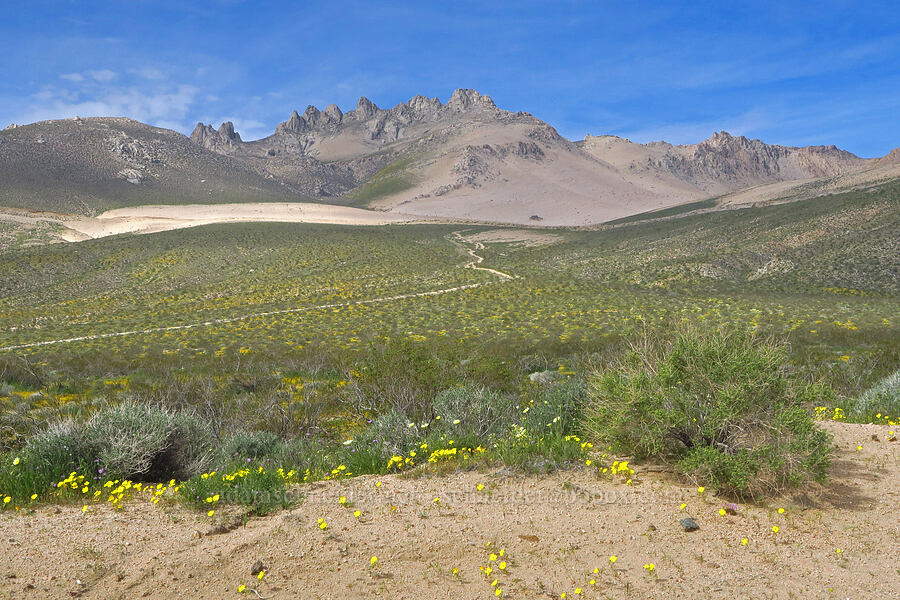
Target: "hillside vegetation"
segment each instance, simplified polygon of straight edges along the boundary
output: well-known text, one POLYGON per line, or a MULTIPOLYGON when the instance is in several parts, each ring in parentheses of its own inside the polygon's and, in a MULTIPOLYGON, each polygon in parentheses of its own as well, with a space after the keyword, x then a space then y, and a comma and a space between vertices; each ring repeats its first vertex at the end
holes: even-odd
POLYGON ((856 192, 783 205, 718 212, 601 230, 536 232, 444 225, 353 227, 280 224, 235 224, 11 250, 0 253, 0 343, 4 378, 13 441, 33 428, 30 414, 86 414, 120 398, 144 398, 196 405, 216 397, 222 406, 206 407, 224 430, 245 424, 292 434, 312 429, 339 437, 380 410, 384 398, 406 398, 400 409, 421 415, 436 392, 461 382, 513 393, 536 371, 580 370, 619 353, 623 343, 645 329, 667 333, 684 321, 710 329, 750 330, 788 340, 788 360, 803 377, 829 383, 841 397, 853 398, 897 368, 898 218, 896 187, 869 193, 856 192), (314 404, 275 413, 265 407, 310 392, 319 400, 314 404), (506 280, 488 271, 463 268, 473 247, 486 260, 481 264, 515 276, 506 280), (288 382, 305 381, 300 393, 288 382), (438 295, 412 295, 448 289, 438 295))

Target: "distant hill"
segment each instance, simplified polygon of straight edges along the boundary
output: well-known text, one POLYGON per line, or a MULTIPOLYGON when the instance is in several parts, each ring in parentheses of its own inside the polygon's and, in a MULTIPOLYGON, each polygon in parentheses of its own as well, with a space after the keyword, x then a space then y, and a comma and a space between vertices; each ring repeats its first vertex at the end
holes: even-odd
POLYGON ((657 185, 682 186, 699 196, 715 195, 769 183, 830 177, 873 166, 876 161, 862 158, 833 146, 790 147, 766 144, 759 140, 738 136, 722 131, 697 144, 685 145, 674 145, 663 142, 640 144, 615 136, 587 136, 579 145, 588 153, 615 166, 621 172, 653 182, 657 185))
POLYGON ((90 215, 112 208, 144 204, 214 203, 256 201, 287 201, 299 199, 303 195, 277 178, 263 176, 241 161, 202 148, 180 133, 147 125, 126 118, 86 118, 47 121, 5 129, 0 134, 0 206, 90 215))

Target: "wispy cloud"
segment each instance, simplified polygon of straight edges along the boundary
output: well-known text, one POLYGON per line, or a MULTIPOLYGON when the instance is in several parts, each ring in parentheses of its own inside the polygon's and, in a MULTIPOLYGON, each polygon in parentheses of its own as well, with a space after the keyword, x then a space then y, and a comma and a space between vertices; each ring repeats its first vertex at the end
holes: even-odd
POLYGON ((753 137, 755 132, 760 131, 771 125, 771 119, 763 112, 753 110, 738 115, 695 121, 653 126, 639 129, 622 131, 618 134, 640 143, 645 143, 655 141, 665 141, 675 144, 693 144, 708 138, 715 132, 723 130, 737 136, 741 135, 753 137))
POLYGON ((133 81, 125 86, 112 83, 116 78, 102 71, 92 71, 92 78, 64 77, 66 81, 72 82, 71 86, 47 86, 31 96, 30 108, 16 117, 20 123, 59 118, 98 116, 125 116, 160 126, 183 130, 188 126, 186 119, 195 107, 200 91, 196 86, 184 84, 168 85, 155 81, 141 85, 133 81))
POLYGON ((510 0, 446 3, 347 0, 341 19, 333 19, 333 6, 322 4, 221 0, 211 3, 98 1, 88 16, 81 3, 55 3, 52 14, 27 2, 0 21, 0 70, 5 76, 0 92, 0 123, 74 114, 122 114, 188 132, 197 120, 216 123, 230 116, 245 139, 267 134, 294 109, 335 103, 348 110, 362 94, 385 107, 420 93, 444 99, 456 87, 473 87, 494 97, 502 108, 532 112, 572 138, 612 132, 641 141, 663 138, 680 143, 696 142, 721 129, 787 145, 820 140, 866 154, 884 153, 900 143, 900 122, 893 115, 900 100, 900 14, 890 2, 852 3, 842 0, 821 0, 814 11, 795 3, 734 3, 698 0, 658 3, 510 0), (296 22, 318 23, 298 37, 296 22), (236 43, 234 23, 240 23, 241 43, 236 43))
POLYGON ((116 79, 118 75, 117 73, 111 70, 107 69, 100 70, 90 70, 86 72, 86 75, 98 82, 108 82, 112 81, 116 79))
POLYGON ((133 69, 129 71, 143 78, 150 80, 162 80, 167 78, 167 75, 161 70, 155 67, 146 66, 141 68, 133 69))

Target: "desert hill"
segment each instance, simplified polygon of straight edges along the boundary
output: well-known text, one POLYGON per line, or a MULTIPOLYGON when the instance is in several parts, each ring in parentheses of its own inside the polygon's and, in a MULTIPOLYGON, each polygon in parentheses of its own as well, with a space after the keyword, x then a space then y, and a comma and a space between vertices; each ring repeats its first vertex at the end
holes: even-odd
POLYGON ((48 121, 8 128, 0 132, 0 206, 89 215, 108 209, 141 204, 155 204, 299 200, 302 195, 279 180, 265 177, 238 160, 209 151, 193 143, 182 134, 124 118, 86 118, 48 121))
POLYGON ((862 158, 833 146, 790 147, 766 144, 760 140, 731 135, 724 130, 697 144, 674 145, 663 142, 640 144, 615 136, 588 136, 579 144, 588 153, 615 166, 620 171, 661 185, 684 186, 685 190, 699 197, 716 195, 763 184, 831 177, 874 166, 876 161, 862 158))

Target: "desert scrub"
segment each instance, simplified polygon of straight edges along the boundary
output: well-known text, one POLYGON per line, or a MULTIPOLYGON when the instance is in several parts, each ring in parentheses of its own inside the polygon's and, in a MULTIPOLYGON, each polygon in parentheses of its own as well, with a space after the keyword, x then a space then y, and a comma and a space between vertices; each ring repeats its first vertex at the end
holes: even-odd
POLYGON ((91 449, 83 437, 79 428, 72 422, 61 422, 49 426, 45 431, 32 437, 26 446, 16 453, 9 454, 0 459, 0 491, 10 497, 13 505, 24 505, 48 492, 61 479, 72 472, 85 470, 90 464, 91 449))
POLYGON ((188 412, 172 412, 156 407, 127 403, 102 410, 86 421, 63 420, 51 423, 40 433, 32 437, 14 456, 19 459, 15 469, 0 463, 0 487, 16 497, 29 498, 34 494, 42 496, 57 482, 76 472, 95 478, 116 478, 158 482, 191 477, 205 469, 213 456, 214 440, 205 424, 188 412))
POLYGON ((587 427, 598 440, 611 445, 615 452, 631 455, 638 459, 655 459, 677 464, 683 472, 725 494, 741 497, 760 497, 811 479, 821 481, 826 477, 830 456, 830 435, 817 428, 808 410, 829 393, 819 385, 809 385, 790 373, 784 347, 740 331, 705 333, 688 328, 669 340, 647 335, 619 363, 597 373, 591 384, 592 401, 587 413, 587 427))
POLYGON ((241 431, 233 434, 224 440, 221 445, 220 455, 225 462, 232 461, 237 459, 256 460, 264 459, 281 453, 283 444, 281 439, 276 434, 266 431, 241 431))
POLYGON ((516 408, 514 400, 508 395, 501 394, 487 388, 469 385, 451 388, 443 391, 434 398, 432 405, 434 413, 441 421, 434 426, 447 435, 467 436, 485 442, 508 431, 511 425, 516 422, 516 408))
POLYGON ((142 479, 149 481, 160 481, 172 478, 183 479, 202 471, 210 460, 214 439, 207 425, 186 411, 175 412, 156 407, 129 403, 125 403, 102 411, 93 416, 84 427, 83 436, 91 444, 95 460, 107 475, 142 479))

